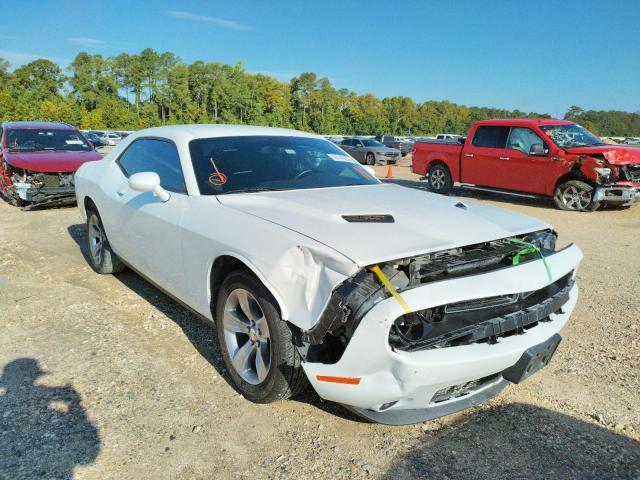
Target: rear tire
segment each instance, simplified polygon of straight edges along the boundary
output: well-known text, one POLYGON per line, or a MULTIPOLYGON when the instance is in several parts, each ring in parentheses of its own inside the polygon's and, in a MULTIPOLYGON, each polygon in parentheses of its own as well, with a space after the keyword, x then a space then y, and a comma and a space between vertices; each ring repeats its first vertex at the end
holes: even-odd
POLYGON ((451 174, 447 166, 437 163, 431 166, 428 173, 428 181, 430 190, 436 193, 447 194, 453 189, 453 183, 451 174))
POLYGON ((578 180, 570 180, 557 186, 554 193, 554 202, 559 209, 567 211, 583 211, 587 212, 597 210, 601 203, 593 201, 593 197, 595 190, 593 186, 585 182, 578 180))
POLYGON ((100 274, 112 274, 121 272, 126 268, 124 264, 112 250, 108 240, 100 217, 96 210, 87 207, 87 233, 88 259, 93 270, 100 274))
POLYGON ((219 290, 216 308, 216 328, 221 352, 230 378, 235 389, 250 401, 257 403, 268 403, 294 396, 302 392, 309 383, 301 366, 301 357, 293 344, 291 331, 280 315, 275 301, 270 293, 255 276, 244 270, 238 270, 229 274, 223 282, 219 290))

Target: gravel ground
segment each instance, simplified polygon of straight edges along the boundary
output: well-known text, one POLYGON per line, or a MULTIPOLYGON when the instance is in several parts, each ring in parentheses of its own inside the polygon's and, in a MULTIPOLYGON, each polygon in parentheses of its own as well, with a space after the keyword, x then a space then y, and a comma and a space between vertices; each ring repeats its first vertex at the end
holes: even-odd
MULTIPOLYGON (((114 276, 97 276, 83 259, 84 226, 75 208, 23 212, 0 201, 0 480, 28 478, 160 478, 175 479, 324 478, 445 479, 640 478, 640 329, 637 298, 640 285, 640 208, 580 214, 555 210, 546 202, 524 201, 460 191, 467 201, 491 204, 542 218, 556 225, 561 243, 578 242, 586 256, 578 275, 582 298, 563 334, 564 339, 551 365, 521 385, 508 387, 499 397, 479 407, 429 423, 398 427, 369 424, 358 419, 340 406, 322 401, 311 391, 298 398, 270 405, 252 405, 228 385, 213 330, 131 271, 114 276)), ((424 188, 405 162, 394 170, 399 183, 424 188)))

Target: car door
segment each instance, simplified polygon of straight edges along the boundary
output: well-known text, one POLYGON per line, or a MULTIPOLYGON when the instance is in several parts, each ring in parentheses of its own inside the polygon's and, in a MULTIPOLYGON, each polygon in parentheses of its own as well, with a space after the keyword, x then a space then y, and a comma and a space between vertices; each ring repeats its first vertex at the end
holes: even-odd
POLYGON ((539 135, 531 129, 526 127, 511 127, 507 141, 508 173, 511 189, 527 193, 546 194, 549 189, 549 184, 554 184, 556 179, 562 174, 558 169, 566 168, 558 162, 550 159, 549 147, 539 135), (530 155, 531 147, 535 143, 543 146, 544 155, 530 155))
POLYGON ((364 145, 362 141, 354 138, 353 143, 353 149, 351 154, 358 162, 363 163, 365 154, 365 149, 364 145))
POLYGON ((461 163, 461 182, 482 186, 506 189, 513 189, 509 182, 509 157, 506 148, 506 142, 510 128, 509 126, 481 125, 476 128, 473 138, 463 149, 461 163))
POLYGON ((182 299, 183 286, 184 280, 181 243, 182 239, 181 223, 188 201, 179 155, 175 144, 170 140, 158 138, 140 138, 132 142, 115 162, 121 173, 121 179, 114 195, 116 206, 112 209, 115 220, 116 235, 119 254, 139 272, 164 289, 182 299), (163 202, 151 192, 137 192, 129 186, 128 179, 131 175, 141 172, 156 172, 160 178, 161 186, 171 194, 169 201, 163 202))
POLYGON ((347 153, 355 159, 357 154, 354 145, 356 141, 353 139, 347 139, 342 142, 341 147, 347 153))

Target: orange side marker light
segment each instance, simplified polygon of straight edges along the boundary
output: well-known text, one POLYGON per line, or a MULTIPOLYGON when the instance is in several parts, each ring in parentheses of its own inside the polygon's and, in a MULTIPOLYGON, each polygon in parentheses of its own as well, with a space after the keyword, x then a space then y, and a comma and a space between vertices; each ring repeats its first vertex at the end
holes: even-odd
POLYGON ((362 379, 359 377, 347 377, 331 376, 317 375, 316 377, 318 381, 343 384, 354 385, 358 385, 362 379))

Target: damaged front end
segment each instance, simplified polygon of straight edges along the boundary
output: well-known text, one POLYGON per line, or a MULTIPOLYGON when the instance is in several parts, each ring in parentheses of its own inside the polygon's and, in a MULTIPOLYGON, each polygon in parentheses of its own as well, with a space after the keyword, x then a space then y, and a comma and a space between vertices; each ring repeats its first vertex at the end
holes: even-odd
MULTIPOLYGON (((548 230, 387 262, 378 266, 390 285, 386 286, 377 274, 369 268, 362 269, 335 289, 322 315, 314 327, 300 334, 303 355, 306 361, 332 364, 339 361, 361 320, 376 304, 388 298, 427 283, 488 272, 536 260, 542 259, 550 277, 544 257, 555 252, 556 233, 548 230)), ((573 276, 567 275, 544 288, 530 292, 484 298, 447 304, 420 311, 407 311, 393 323, 389 332, 389 345, 394 349, 407 351, 460 345, 478 342, 496 342, 498 337, 521 333, 547 318, 562 307, 573 284, 573 276)))
POLYGON ((6 166, 3 193, 12 203, 23 206, 27 209, 44 206, 60 206, 75 203, 74 173, 70 172, 49 173, 35 172, 23 169, 14 169, 6 166))
POLYGON ((622 206, 629 206, 640 202, 640 163, 625 163, 628 158, 613 154, 617 152, 605 152, 603 153, 595 153, 578 157, 578 164, 582 173, 596 184, 593 198, 593 202, 602 202, 622 206))

